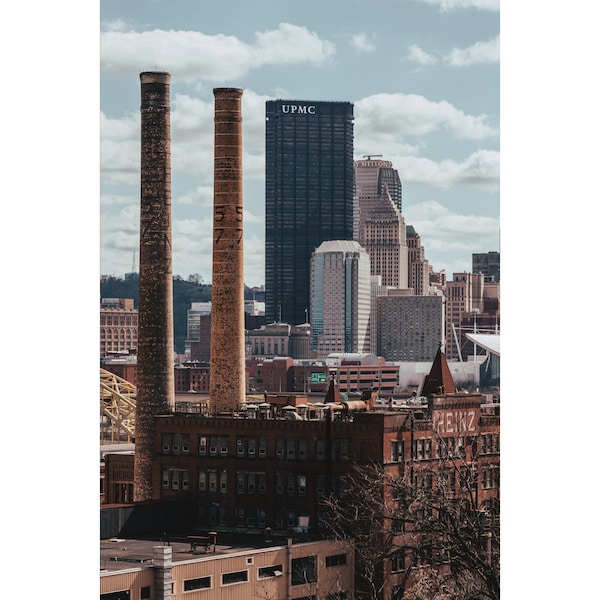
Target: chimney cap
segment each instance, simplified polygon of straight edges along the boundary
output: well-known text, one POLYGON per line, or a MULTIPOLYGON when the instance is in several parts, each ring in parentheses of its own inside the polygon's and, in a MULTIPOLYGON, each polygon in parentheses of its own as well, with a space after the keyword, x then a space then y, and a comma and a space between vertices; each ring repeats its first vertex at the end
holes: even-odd
POLYGON ((217 88, 213 88, 213 93, 214 95, 229 94, 237 96, 241 96, 243 92, 243 88, 223 87, 219 87, 217 88))
POLYGON ((142 84, 147 83, 163 83, 167 84, 170 83, 171 75, 169 72, 163 71, 146 71, 140 73, 140 80, 142 84))

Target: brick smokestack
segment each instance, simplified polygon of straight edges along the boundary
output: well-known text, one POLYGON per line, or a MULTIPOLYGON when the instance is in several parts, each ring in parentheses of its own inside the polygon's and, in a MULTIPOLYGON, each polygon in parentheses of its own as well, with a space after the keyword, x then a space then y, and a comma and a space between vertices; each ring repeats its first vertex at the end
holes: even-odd
POLYGON ((229 412, 238 410, 245 400, 245 371, 243 241, 242 166, 242 124, 241 101, 243 90, 235 88, 217 88, 213 90, 215 98, 214 129, 214 202, 212 272, 212 301, 210 367, 210 407, 215 412, 229 412))
POLYGON ((154 456, 154 416, 171 412, 174 406, 174 356, 171 223, 170 106, 170 74, 165 72, 144 72, 140 74, 141 88, 141 177, 138 333, 134 484, 134 502, 144 502, 158 496, 159 489, 152 490, 152 467, 154 456))

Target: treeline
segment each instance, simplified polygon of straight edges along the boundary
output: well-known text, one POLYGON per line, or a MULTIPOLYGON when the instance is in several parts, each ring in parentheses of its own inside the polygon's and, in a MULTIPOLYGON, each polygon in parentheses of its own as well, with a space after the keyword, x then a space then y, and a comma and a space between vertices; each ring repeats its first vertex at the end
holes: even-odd
MULTIPOLYGON (((212 294, 212 285, 187 281, 174 276, 173 281, 174 348, 177 353, 183 354, 185 350, 185 341, 187 334, 187 312, 191 307, 192 302, 207 302, 211 300, 212 294)), ((126 279, 111 276, 100 279, 100 298, 133 298, 135 307, 138 307, 139 292, 137 276, 126 279)))
MULTIPOLYGON (((180 354, 185 352, 185 341, 187 334, 187 312, 191 307, 192 302, 207 302, 212 300, 212 285, 194 281, 185 280, 176 275, 173 279, 174 343, 175 351, 180 354)), ((100 298, 133 298, 135 307, 138 307, 139 292, 137 275, 124 279, 112 276, 102 277, 100 283, 100 298)), ((245 286, 245 299, 264 300, 264 289, 252 289, 245 286)))

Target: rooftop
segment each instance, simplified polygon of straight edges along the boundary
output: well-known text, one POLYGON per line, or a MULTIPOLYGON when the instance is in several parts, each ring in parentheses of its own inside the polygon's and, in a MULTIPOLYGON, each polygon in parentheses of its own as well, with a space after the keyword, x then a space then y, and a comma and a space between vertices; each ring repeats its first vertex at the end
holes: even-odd
MULTIPOLYGON (((150 567, 153 563, 153 547, 168 545, 172 546, 172 562, 175 563, 253 551, 260 548, 270 548, 287 545, 287 538, 274 536, 268 541, 261 535, 234 534, 220 533, 216 535, 217 544, 205 543, 204 539, 199 539, 197 547, 192 547, 191 540, 187 540, 187 535, 171 535, 142 538, 112 538, 100 541, 100 572, 113 572, 146 566, 150 567)), ((203 538, 207 537, 207 533, 198 533, 198 537, 203 538)), ((305 542, 309 539, 294 539, 293 542, 305 542)))

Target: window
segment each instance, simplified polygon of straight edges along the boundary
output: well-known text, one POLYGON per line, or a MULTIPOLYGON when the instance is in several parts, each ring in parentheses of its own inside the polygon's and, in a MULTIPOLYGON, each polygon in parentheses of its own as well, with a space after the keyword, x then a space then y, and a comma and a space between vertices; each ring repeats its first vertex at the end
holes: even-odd
POLYGON ((323 440, 317 440, 316 453, 317 460, 324 460, 325 452, 325 441, 323 440))
POLYGON ((287 459, 293 460, 295 457, 295 440, 291 439, 287 439, 289 440, 286 440, 286 445, 287 453, 286 455, 287 459))
POLYGON ((307 445, 306 440, 299 440, 298 445, 298 455, 299 459, 303 460, 306 459, 307 453, 307 445))
POLYGON ((347 561, 345 552, 342 554, 332 555, 326 557, 326 567, 332 567, 336 566, 345 565, 347 561))
POLYGON ((129 590, 124 590, 122 591, 100 594, 100 600, 128 600, 131 598, 129 590))
POLYGON ((170 447, 170 442, 171 436, 168 434, 163 434, 162 437, 162 453, 165 454, 169 453, 170 447))
POLYGON ((258 569, 258 578, 261 579, 280 576, 283 574, 282 564, 277 565, 264 567, 258 569))
POLYGON ((240 571, 222 574, 222 585, 226 585, 244 582, 248 582, 248 571, 244 570, 240 571))
POLYGON ((300 558, 292 559, 292 586, 305 584, 308 583, 313 583, 317 581, 317 567, 316 556, 309 556, 300 558))
POLYGON ((266 446, 267 448, 266 439, 264 438, 259 438, 259 452, 258 450, 259 457, 264 458, 266 455, 266 446))
POLYGON ((285 452, 285 440, 281 438, 277 438, 276 443, 276 457, 279 458, 284 458, 285 452))
POLYGON ((209 491, 212 492, 216 492, 217 490, 217 471, 215 470, 209 470, 208 473, 209 487, 209 491))
POLYGON ((204 577, 187 580, 184 580, 184 591, 190 591, 202 589, 207 589, 211 588, 211 576, 204 577))
POLYGON ((199 455, 206 455, 207 451, 208 438, 205 436, 200 436, 199 439, 199 455))
POLYGON ((339 448, 340 460, 343 461, 347 461, 348 459, 348 441, 346 440, 340 440, 339 444, 339 448))
POLYGON ((141 592, 140 599, 143 600, 150 600, 151 598, 151 586, 145 586, 141 588, 141 592))
POLYGON ((397 572, 401 571, 405 569, 405 554, 403 549, 395 552, 392 556, 390 560, 391 572, 397 572))

